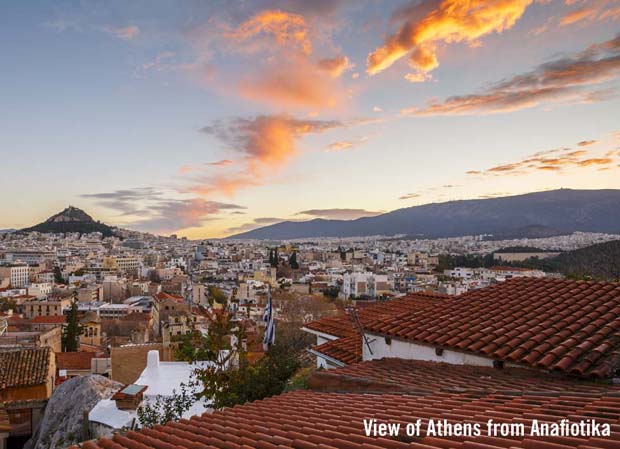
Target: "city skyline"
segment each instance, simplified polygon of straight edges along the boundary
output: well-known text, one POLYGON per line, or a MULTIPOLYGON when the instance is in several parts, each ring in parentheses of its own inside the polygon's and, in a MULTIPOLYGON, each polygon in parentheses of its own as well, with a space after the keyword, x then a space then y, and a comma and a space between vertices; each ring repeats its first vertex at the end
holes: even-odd
POLYGON ((558 1, 503 0, 479 2, 444 1, 378 2, 267 0, 256 2, 179 2, 54 2, 14 3, 5 7, 0 47, 9 63, 0 76, 3 128, 0 138, 5 170, 0 182, 6 197, 0 228, 29 227, 72 203, 103 222, 131 229, 196 238, 225 236, 285 219, 337 218, 350 219, 431 202, 510 195, 556 188, 620 188, 620 141, 618 83, 620 71, 620 1, 558 1))

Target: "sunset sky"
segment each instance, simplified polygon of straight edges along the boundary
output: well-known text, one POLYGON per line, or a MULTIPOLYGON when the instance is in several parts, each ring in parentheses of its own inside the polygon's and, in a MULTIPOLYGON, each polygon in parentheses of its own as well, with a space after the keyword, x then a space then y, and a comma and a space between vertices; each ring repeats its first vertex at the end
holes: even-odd
POLYGON ((0 189, 2 201, 0 229, 31 226, 70 204, 109 224, 156 233, 174 233, 192 238, 219 237, 288 219, 337 218, 349 219, 431 202, 499 196, 559 188, 620 188, 620 0, 438 0, 414 1, 344 0, 176 1, 42 1, 4 2, 0 19, 0 51, 4 58, 0 75, 0 189))

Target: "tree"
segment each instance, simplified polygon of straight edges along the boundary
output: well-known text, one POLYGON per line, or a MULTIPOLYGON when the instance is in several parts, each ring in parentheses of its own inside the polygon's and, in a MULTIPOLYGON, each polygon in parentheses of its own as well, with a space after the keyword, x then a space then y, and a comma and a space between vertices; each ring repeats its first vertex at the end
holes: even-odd
POLYGON ((138 419, 141 425, 145 427, 153 427, 158 424, 163 425, 171 421, 179 420, 182 416, 196 401, 196 394, 192 391, 195 384, 195 380, 190 380, 189 384, 181 383, 179 394, 174 389, 171 396, 158 396, 156 400, 152 401, 146 400, 137 410, 138 419))
POLYGON ((15 310, 17 307, 17 303, 13 300, 9 298, 0 298, 0 311, 5 312, 9 310, 15 310))
POLYGON ((62 273, 59 266, 55 266, 53 271, 54 277, 54 282, 57 284, 65 284, 66 282, 62 275, 62 273))
POLYGON ((84 333, 84 328, 80 324, 78 318, 78 314, 77 301, 74 299, 71 305, 71 308, 66 318, 66 323, 62 330, 62 352, 77 352, 79 348, 79 336, 84 333))
POLYGON ((299 269, 299 265, 297 261, 297 253, 298 252, 294 251, 291 256, 289 262, 290 267, 294 270, 295 270, 299 269))
POLYGON ((279 258, 278 251, 277 247, 270 251, 269 262, 271 266, 272 267, 277 268, 279 264, 279 258))
POLYGON ((233 320, 229 312, 219 311, 210 318, 208 334, 198 339, 190 339, 180 347, 181 352, 176 354, 190 360, 196 357, 212 363, 196 371, 196 377, 200 381, 202 389, 199 396, 211 401, 214 409, 232 406, 278 394, 283 391, 288 380, 300 366, 299 356, 285 340, 269 348, 265 355, 254 364, 249 363, 244 343, 247 337, 244 325, 233 320), (199 343, 197 347, 190 348, 190 346, 199 343))
POLYGON ((220 289, 214 286, 208 286, 208 300, 210 305, 212 306, 214 302, 224 306, 227 302, 227 297, 225 293, 220 289))

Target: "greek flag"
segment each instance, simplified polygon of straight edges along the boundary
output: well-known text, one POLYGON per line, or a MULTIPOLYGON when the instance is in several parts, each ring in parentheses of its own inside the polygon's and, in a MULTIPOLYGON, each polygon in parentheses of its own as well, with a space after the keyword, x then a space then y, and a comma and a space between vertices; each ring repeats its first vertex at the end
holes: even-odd
POLYGON ((264 313, 263 318, 265 325, 265 331, 263 341, 263 347, 266 352, 270 346, 272 346, 275 342, 275 323, 274 319, 272 301, 271 292, 271 288, 272 287, 268 286, 267 298, 267 302, 264 313))

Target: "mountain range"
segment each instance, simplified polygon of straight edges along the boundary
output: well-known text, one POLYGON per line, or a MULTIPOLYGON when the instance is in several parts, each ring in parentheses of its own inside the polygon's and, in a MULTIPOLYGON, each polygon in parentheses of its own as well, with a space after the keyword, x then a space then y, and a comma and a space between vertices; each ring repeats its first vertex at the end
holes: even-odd
POLYGON ((114 229, 106 224, 93 220, 93 218, 81 209, 71 206, 69 206, 62 211, 52 216, 45 221, 29 228, 22 229, 18 232, 64 233, 85 233, 100 232, 105 237, 114 235, 114 229))
POLYGON ((578 231, 593 232, 620 233, 620 190, 609 189, 599 190, 582 190, 561 189, 513 196, 485 199, 462 200, 428 204, 395 210, 381 215, 350 220, 316 219, 304 222, 286 221, 227 237, 231 239, 260 239, 279 240, 318 237, 347 237, 381 235, 391 236, 403 234, 414 238, 434 238, 489 234, 497 238, 537 238, 566 234, 578 231))

